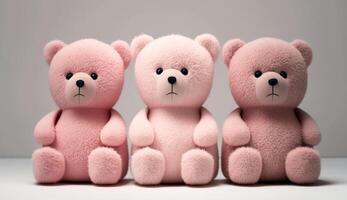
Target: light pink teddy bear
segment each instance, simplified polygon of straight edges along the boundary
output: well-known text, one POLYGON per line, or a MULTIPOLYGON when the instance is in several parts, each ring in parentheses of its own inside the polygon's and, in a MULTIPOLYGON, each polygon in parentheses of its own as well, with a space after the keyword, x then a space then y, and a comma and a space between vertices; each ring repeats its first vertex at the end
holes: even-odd
POLYGON ((135 77, 140 94, 147 107, 139 112, 134 118, 129 128, 129 136, 132 146, 132 154, 131 167, 134 178, 138 184, 149 185, 164 183, 184 183, 194 185, 207 184, 214 178, 218 170, 217 127, 216 122, 208 110, 201 106, 208 96, 212 85, 214 66, 219 50, 219 43, 213 35, 204 34, 197 37, 195 41, 180 35, 170 35, 153 40, 151 36, 143 35, 134 38, 131 45, 133 56, 137 56, 135 67, 135 77))
POLYGON ((112 108, 120 96, 124 80, 124 72, 131 59, 131 53, 128 44, 123 41, 117 41, 108 45, 93 39, 83 39, 67 45, 60 41, 53 41, 47 44, 44 50, 45 59, 50 66, 49 73, 50 90, 55 101, 60 109, 50 113, 40 120, 35 128, 35 140, 44 147, 36 150, 33 154, 33 165, 34 175, 38 183, 54 183, 60 181, 91 181, 96 184, 115 184, 126 174, 128 166, 128 157, 126 137, 126 126, 120 114, 112 108))
POLYGON ((311 147, 320 143, 320 132, 318 126, 308 114, 297 107, 304 97, 307 84, 307 69, 312 59, 312 51, 308 44, 301 40, 296 40, 291 43, 272 38, 261 38, 246 44, 238 39, 228 41, 223 47, 224 60, 229 69, 229 79, 232 94, 239 107, 230 114, 225 121, 223 129, 222 164, 223 174, 232 181, 239 184, 253 184, 259 181, 280 181, 288 179, 293 182, 299 184, 313 183, 318 179, 320 172, 320 155, 311 147))

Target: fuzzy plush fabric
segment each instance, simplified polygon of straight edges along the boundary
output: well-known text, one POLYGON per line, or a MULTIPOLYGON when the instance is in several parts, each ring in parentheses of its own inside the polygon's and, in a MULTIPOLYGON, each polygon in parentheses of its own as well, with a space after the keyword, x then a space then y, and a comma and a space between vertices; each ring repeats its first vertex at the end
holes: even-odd
POLYGON ((90 178, 93 183, 98 184, 114 184, 114 183, 118 182, 121 177, 123 169, 122 168, 122 159, 120 155, 115 151, 111 148, 103 147, 98 147, 91 152, 88 157, 88 173, 90 178))
POLYGON ((288 177, 292 182, 299 184, 307 184, 315 182, 319 177, 320 173, 320 156, 318 152, 318 151, 308 147, 299 147, 295 149, 288 153, 285 164, 288 177))
POLYGON ((164 156, 160 151, 147 147, 146 147, 136 151, 132 156, 131 161, 131 166, 132 172, 136 177, 135 179, 137 183, 144 185, 153 185, 158 184, 161 182, 165 172, 165 160, 164 156))
POLYGON ((306 42, 299 40, 289 43, 275 38, 262 38, 246 44, 246 43, 238 39, 230 40, 223 46, 224 60, 229 69, 229 81, 232 94, 239 107, 229 115, 224 124, 223 129, 222 166, 224 175, 232 181, 241 184, 251 184, 260 181, 279 181, 288 179, 295 183, 302 184, 313 183, 318 179, 320 170, 320 156, 310 147, 320 142, 320 132, 318 126, 309 115, 297 107, 303 99, 306 90, 307 80, 307 69, 312 59, 312 50, 306 42), (297 150, 304 147, 306 150, 297 150), (241 146, 247 146, 247 150, 241 146))
POLYGON ((181 174, 182 178, 186 184, 192 185, 207 184, 213 179, 214 173, 214 168, 215 162, 214 164, 214 159, 211 154, 204 150, 200 149, 193 149, 183 154, 181 160, 181 174))
POLYGON ((145 185, 164 183, 183 183, 196 185, 209 183, 218 172, 217 126, 213 117, 202 105, 208 96, 212 85, 214 69, 213 65, 218 55, 219 45, 215 37, 208 34, 197 36, 195 41, 180 35, 171 35, 155 39, 146 35, 135 37, 131 44, 133 56, 137 56, 135 67, 135 76, 139 92, 147 107, 138 113, 134 118, 129 129, 129 136, 132 146, 132 158, 131 167, 134 178, 137 183, 145 185))
POLYGON ((52 144, 55 139, 55 133, 56 135, 55 129, 55 125, 61 114, 61 113, 60 109, 59 111, 53 111, 40 120, 40 123, 37 124, 34 131, 35 137, 35 139, 38 144, 47 145, 52 144))
POLYGON ((38 182, 40 183, 44 182, 49 183, 55 183, 61 180, 64 174, 65 170, 65 162, 63 154, 62 154, 56 150, 50 147, 42 147, 42 148, 35 150, 32 156, 33 162, 34 177, 35 175, 36 180, 43 180, 38 182))
POLYGON ((97 184, 112 184, 117 182, 126 174, 128 166, 128 158, 126 136, 126 127, 124 121, 117 111, 111 109, 116 102, 121 92, 124 79, 124 72, 131 58, 130 47, 124 41, 117 41, 108 45, 93 39, 84 39, 67 45, 60 41, 53 41, 47 44, 44 51, 46 61, 50 64, 49 75, 51 93, 60 109, 47 115, 38 122, 35 129, 35 138, 38 143, 50 147, 44 147, 35 151, 33 157, 35 179, 40 183, 51 183, 61 181, 92 181, 97 184), (101 148, 106 145, 110 148, 101 148))
POLYGON ((261 174, 262 168, 262 159, 260 153, 256 149, 249 147, 240 147, 235 150, 229 157, 227 163, 228 161, 228 169, 227 173, 231 180, 232 180, 237 183, 244 184, 252 184, 256 183, 259 179, 261 174))
POLYGON ((145 147, 150 145, 153 144, 154 138, 155 137, 154 133, 154 129, 148 118, 149 109, 147 108, 142 110, 141 110, 133 119, 131 124, 129 128, 129 137, 131 142, 134 146, 141 147, 145 147))
POLYGON ((146 46, 138 53, 135 63, 135 76, 139 92, 147 107, 200 107, 208 96, 211 89, 214 71, 214 63, 212 55, 215 56, 215 49, 218 49, 219 45, 214 37, 210 35, 202 36, 197 38, 206 37, 210 38, 210 43, 203 42, 208 48, 203 47, 198 41, 194 41, 186 37, 178 35, 171 35, 159 38, 150 42, 147 41, 149 36, 143 35, 135 38, 131 47, 133 52, 139 51, 138 49, 143 46, 144 41, 148 42, 146 46), (180 95, 165 95, 171 91, 171 85, 167 82, 170 76, 176 77, 177 85, 176 83, 172 91, 180 95), (182 68, 188 69, 188 75, 181 74, 182 68), (163 72, 159 75, 155 74, 158 68, 162 68, 163 72), (172 102, 174 99, 174 105, 172 102))

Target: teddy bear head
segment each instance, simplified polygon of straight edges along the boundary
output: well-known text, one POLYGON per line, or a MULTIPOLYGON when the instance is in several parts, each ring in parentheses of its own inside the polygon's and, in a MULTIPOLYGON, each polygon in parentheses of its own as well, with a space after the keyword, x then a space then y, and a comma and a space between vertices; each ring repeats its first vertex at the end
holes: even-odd
POLYGON ((254 107, 265 106, 288 107, 297 107, 300 103, 305 95, 307 83, 307 69, 311 62, 312 58, 312 51, 310 47, 305 41, 299 40, 295 40, 290 43, 274 38, 260 38, 247 44, 239 39, 234 39, 227 42, 223 47, 224 61, 228 67, 229 81, 232 94, 235 100, 240 107, 254 107))
POLYGON ((170 35, 154 39, 147 35, 141 35, 134 38, 131 44, 132 54, 136 58, 135 69, 135 77, 140 94, 146 105, 150 107, 200 107, 208 96, 211 89, 214 71, 214 63, 218 55, 219 48, 219 44, 216 38, 209 34, 198 35, 195 40, 179 35, 170 35))
POLYGON ((131 59, 131 54, 129 46, 126 42, 118 40, 109 45, 93 39, 83 39, 67 45, 61 41, 52 41, 48 43, 44 49, 44 54, 46 61, 50 66, 49 71, 50 90, 53 97, 58 106, 63 109, 72 108, 110 108, 115 104, 119 97, 121 92, 124 80, 124 72, 131 59))

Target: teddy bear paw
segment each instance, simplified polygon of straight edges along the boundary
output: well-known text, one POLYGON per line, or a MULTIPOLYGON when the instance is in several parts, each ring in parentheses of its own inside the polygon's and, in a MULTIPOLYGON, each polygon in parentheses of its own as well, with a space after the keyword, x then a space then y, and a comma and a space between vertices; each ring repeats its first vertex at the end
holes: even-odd
POLYGON ((260 154, 256 149, 248 147, 241 147, 232 152, 229 156, 229 161, 228 172, 230 180, 235 183, 240 184, 255 184, 259 179, 261 175, 262 167, 262 159, 260 154))
POLYGON ((131 161, 131 167, 135 182, 142 185, 152 185, 159 184, 161 181, 164 175, 165 169, 165 160, 163 155, 160 151, 152 149, 148 147, 144 148, 136 151, 133 155, 131 161))
POLYGON ((95 149, 90 153, 90 154, 88 158, 88 170, 89 176, 91 180, 94 184, 106 185, 107 184, 114 184, 116 183, 120 180, 122 172, 122 160, 119 154, 114 150, 110 148, 104 147, 100 147, 95 149))
POLYGON ((320 158, 319 153, 315 150, 311 148, 307 147, 299 147, 295 149, 288 153, 286 160, 285 166, 286 168, 286 172, 289 179, 291 181, 298 184, 309 184, 313 183, 318 180, 320 173, 321 166, 320 163, 320 158))
POLYGON ((200 149, 193 149, 183 154, 181 164, 181 168, 182 178, 185 183, 191 185, 200 185, 207 184, 213 179, 214 171, 214 160, 211 154, 210 154, 204 150, 200 149))
POLYGON ((34 176, 38 183, 55 183, 61 180, 64 174, 65 170, 65 162, 63 154, 62 154, 56 150, 50 147, 44 147, 39 149, 38 149, 34 152, 32 156, 33 162, 33 166, 34 176))

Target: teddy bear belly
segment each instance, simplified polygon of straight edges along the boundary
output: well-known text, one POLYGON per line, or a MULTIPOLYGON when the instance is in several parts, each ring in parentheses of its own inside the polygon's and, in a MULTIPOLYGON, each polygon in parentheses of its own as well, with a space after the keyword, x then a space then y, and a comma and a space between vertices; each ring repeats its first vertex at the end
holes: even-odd
POLYGON ((198 116, 194 117, 189 120, 179 117, 175 121, 174 118, 176 117, 171 118, 172 116, 169 118, 172 120, 167 120, 168 118, 164 116, 159 115, 157 116, 152 114, 150 120, 155 130, 155 141, 151 147, 158 150, 162 152, 165 158, 165 166, 166 168, 164 176, 162 180, 163 183, 176 183, 183 182, 181 175, 181 158, 184 153, 196 147, 193 141, 193 132, 195 127, 198 122, 198 116))
POLYGON ((165 158, 165 165, 166 169, 162 182, 166 183, 175 182, 175 183, 183 181, 181 177, 181 158, 184 153, 191 149, 196 147, 193 141, 193 129, 189 128, 183 131, 178 124, 176 129, 168 130, 164 128, 158 130, 156 127, 156 138, 152 146, 153 148, 158 150, 162 152, 165 158))
POLYGON ((262 157, 263 163, 262 173, 260 179, 262 181, 278 181, 286 179, 285 164, 285 160, 288 153, 295 148, 302 145, 302 141, 300 125, 294 120, 285 121, 279 122, 277 118, 276 121, 258 122, 248 122, 248 125, 251 131, 251 139, 250 146, 254 147, 260 152, 262 157))
POLYGON ((63 180, 70 181, 89 181, 88 170, 88 156, 92 150, 102 145, 99 137, 101 129, 103 128, 107 121, 106 118, 108 116, 103 117, 90 115, 85 117, 62 113, 62 114, 56 126, 56 137, 55 141, 52 146, 64 155, 65 161, 65 172, 63 180))

